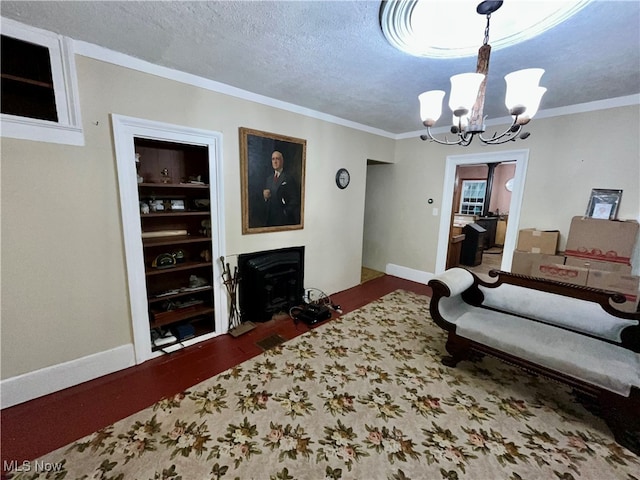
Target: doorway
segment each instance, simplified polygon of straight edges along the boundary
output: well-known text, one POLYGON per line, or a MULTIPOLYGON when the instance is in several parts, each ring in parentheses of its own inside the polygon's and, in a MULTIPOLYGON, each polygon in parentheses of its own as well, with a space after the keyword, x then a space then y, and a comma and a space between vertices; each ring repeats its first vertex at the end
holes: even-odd
POLYGON ((441 214, 435 272, 437 274, 442 272, 446 269, 447 257, 451 234, 452 219, 455 183, 457 167, 479 164, 489 164, 515 162, 515 170, 511 195, 511 200, 509 204, 509 221, 506 229, 502 256, 500 266, 501 270, 510 271, 513 252, 516 244, 526 173, 528 163, 529 149, 489 153, 481 153, 462 155, 453 155, 447 156, 445 170, 441 214))
POLYGON ((376 189, 371 186, 372 178, 375 178, 377 173, 383 170, 385 174, 389 173, 389 167, 394 163, 367 158, 364 216, 363 232, 362 251, 362 259, 360 283, 365 283, 371 280, 381 277, 385 275, 386 265, 381 263, 367 263, 378 256, 376 254, 379 248, 375 240, 377 236, 376 231, 369 231, 372 223, 369 219, 375 218, 377 213, 376 204, 377 198, 374 193, 376 189))
MULTIPOLYGON (((120 201, 129 292, 129 297, 136 365, 162 354, 162 350, 152 350, 149 298, 146 281, 149 274, 142 240, 141 214, 146 214, 141 207, 138 188, 141 184, 135 168, 136 141, 144 140, 160 143, 171 143, 205 149, 204 163, 208 166, 209 187, 208 192, 208 208, 212 232, 207 243, 210 259, 217 259, 224 255, 225 249, 224 240, 225 236, 223 210, 222 133, 112 114, 112 124, 120 194, 120 201)), ((206 333, 181 342, 184 347, 223 333, 228 313, 228 307, 222 281, 221 262, 212 261, 205 267, 211 270, 212 285, 206 287, 212 291, 215 312, 212 329, 206 333)), ((181 216, 198 219, 199 211, 184 212, 186 204, 183 198, 181 207, 172 212, 154 214, 167 220, 170 230, 174 229, 172 220, 181 216)), ((172 270, 162 270, 162 272, 179 271, 190 273, 183 267, 188 266, 188 262, 172 270)), ((157 182, 159 189, 172 187, 171 182, 157 182)), ((159 243, 172 244, 167 239, 159 243)), ((166 196, 175 200, 176 196, 166 196)), ((176 179, 178 184, 183 181, 176 179)))

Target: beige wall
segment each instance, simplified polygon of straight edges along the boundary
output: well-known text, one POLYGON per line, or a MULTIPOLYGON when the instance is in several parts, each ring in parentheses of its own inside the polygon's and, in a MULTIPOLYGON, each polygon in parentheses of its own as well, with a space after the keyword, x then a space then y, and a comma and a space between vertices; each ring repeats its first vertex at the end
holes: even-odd
POLYGON ((226 222, 226 255, 298 245, 306 246, 305 286, 319 288, 330 294, 359 284, 362 250, 366 158, 390 158, 393 154, 393 140, 86 58, 77 56, 78 81, 86 146, 75 147, 2 138, 2 303, 1 376, 2 380, 132 343, 132 338, 116 167, 110 119, 112 113, 221 132, 223 136, 224 202, 226 222), (242 126, 307 139, 305 229, 296 231, 242 236, 238 127, 242 126), (337 189, 334 178, 339 166, 350 169, 352 182, 346 190, 337 189))
POLYGON ((369 165, 366 196, 364 265, 383 271, 389 263, 431 273, 435 271, 436 254, 440 217, 433 215, 432 207, 441 209, 443 200, 443 180, 447 155, 487 153, 489 148, 500 151, 529 148, 529 159, 519 228, 559 229, 561 233, 560 248, 564 248, 571 218, 585 213, 591 188, 618 188, 624 190, 618 218, 639 220, 640 206, 640 146, 638 133, 640 126, 640 112, 637 106, 633 106, 545 119, 535 119, 527 128, 532 134, 529 139, 494 147, 473 144, 469 148, 443 146, 413 138, 396 142, 395 165, 369 165), (432 205, 427 203, 429 198, 435 199, 432 205))
MULTIPOLYGON (((439 146, 414 139, 395 141, 363 132, 82 57, 77 57, 78 79, 86 146, 75 147, 2 138, 2 234, 1 379, 6 379, 132 343, 117 176, 109 114, 113 113, 222 132, 223 136, 224 194, 226 225, 226 255, 297 245, 306 245, 305 285, 334 293, 359 283, 361 263, 382 270, 390 263, 428 272, 434 271, 440 217, 432 215, 432 207, 441 208, 446 155, 488 151, 478 145, 465 149, 439 146), (242 126, 307 139, 305 230, 242 236, 238 127, 242 126), (333 180, 338 167, 348 167, 353 181, 347 190, 338 190, 333 180), (389 165, 366 165, 367 158, 396 162, 389 165)), ((639 112, 637 106, 560 118, 535 120, 529 129, 533 135, 527 141, 495 148, 499 149, 530 148, 530 154, 520 227, 559 228, 565 243, 570 217, 584 213, 591 188, 624 188, 620 218, 638 218, 640 170, 638 136, 639 112)))

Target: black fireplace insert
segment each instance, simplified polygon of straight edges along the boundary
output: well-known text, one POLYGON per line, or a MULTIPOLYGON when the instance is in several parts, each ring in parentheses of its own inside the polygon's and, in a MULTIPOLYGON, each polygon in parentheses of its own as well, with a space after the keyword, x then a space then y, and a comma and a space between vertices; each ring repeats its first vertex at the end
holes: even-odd
POLYGON ((300 246, 238 255, 238 273, 239 281, 238 296, 241 321, 256 321, 261 322, 270 320, 274 314, 281 312, 288 312, 290 308, 302 304, 304 292, 304 246, 300 246))

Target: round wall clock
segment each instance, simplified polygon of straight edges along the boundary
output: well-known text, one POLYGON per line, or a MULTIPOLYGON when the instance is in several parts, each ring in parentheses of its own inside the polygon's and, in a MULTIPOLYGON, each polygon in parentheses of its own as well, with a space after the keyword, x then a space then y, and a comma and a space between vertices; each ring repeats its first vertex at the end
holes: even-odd
POLYGON ((341 189, 344 189, 349 185, 350 181, 350 174, 348 170, 344 168, 340 168, 337 172, 335 177, 337 186, 341 189))

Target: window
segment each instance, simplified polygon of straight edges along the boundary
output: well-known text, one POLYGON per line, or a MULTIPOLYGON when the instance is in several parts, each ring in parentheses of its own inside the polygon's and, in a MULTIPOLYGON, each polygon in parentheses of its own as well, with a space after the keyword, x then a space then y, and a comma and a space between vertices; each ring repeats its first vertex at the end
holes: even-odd
POLYGON ((486 190, 486 180, 462 180, 462 192, 459 213, 464 214, 481 215, 483 210, 486 190))
POLYGON ((7 137, 66 144, 83 145, 84 141, 81 126, 76 83, 75 64, 70 40, 53 33, 30 27, 2 17, 1 56, 1 100, 0 105, 2 125, 2 136, 7 137))
POLYGON ((48 48, 3 35, 2 34, 0 43, 1 49, 1 109, 2 113, 57 122, 58 118, 56 109, 50 58, 48 48))

